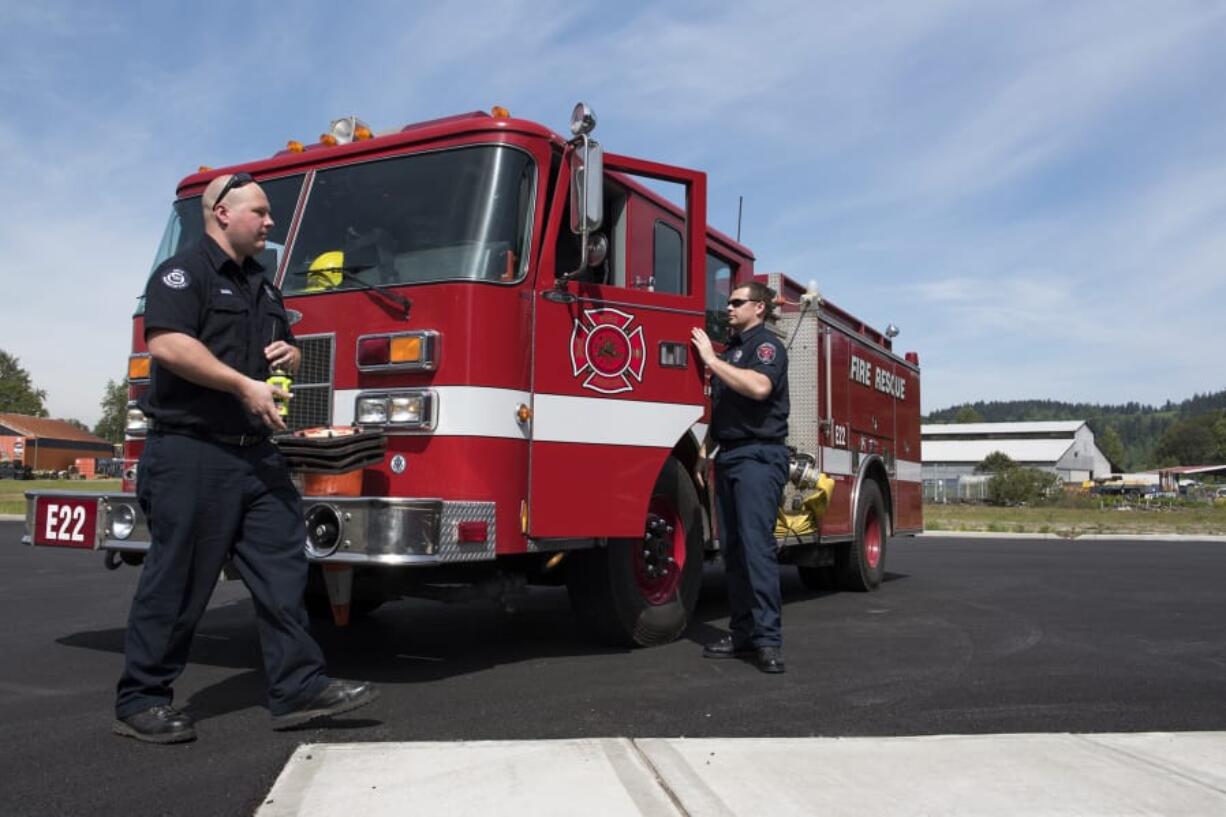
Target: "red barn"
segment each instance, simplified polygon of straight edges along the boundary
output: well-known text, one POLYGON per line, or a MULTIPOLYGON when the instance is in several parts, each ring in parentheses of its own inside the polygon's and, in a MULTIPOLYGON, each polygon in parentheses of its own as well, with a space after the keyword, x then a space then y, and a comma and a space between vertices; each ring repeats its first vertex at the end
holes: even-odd
POLYGON ((51 471, 66 470, 80 458, 108 458, 114 456, 114 445, 65 421, 40 418, 17 414, 0 414, 0 458, 21 462, 34 470, 51 471))

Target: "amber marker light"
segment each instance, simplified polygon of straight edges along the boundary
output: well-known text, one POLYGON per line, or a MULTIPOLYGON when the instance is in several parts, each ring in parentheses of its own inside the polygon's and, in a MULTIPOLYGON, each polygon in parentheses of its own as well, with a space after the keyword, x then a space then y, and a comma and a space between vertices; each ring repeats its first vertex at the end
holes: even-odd
POLYGON ((528 508, 526 500, 521 500, 520 512, 521 522, 521 532, 527 534, 529 526, 529 519, 528 508))
POLYGON ((201 173, 207 172, 212 170, 211 166, 201 165, 198 168, 198 172, 201 173))
POLYGON ((286 147, 288 151, 295 153, 301 153, 305 151, 305 146, 300 142, 296 140, 288 140, 286 147))
POLYGON ((516 414, 517 421, 521 424, 527 424, 532 419, 533 413, 531 408, 525 404, 520 404, 517 409, 516 414))
POLYGON ((422 351, 422 338, 418 336, 408 336, 404 337, 392 337, 390 347, 390 362, 394 364, 416 362, 421 361, 422 351))
POLYGON ((320 134, 319 143, 330 146, 336 146, 338 143, 337 137, 330 133, 320 134))
POLYGON ((151 357, 147 355, 134 355, 129 358, 128 371, 128 380, 133 381, 149 379, 151 370, 151 357))
POLYGON ((491 116, 494 118, 501 118, 503 119, 510 118, 510 113, 508 109, 502 106, 496 106, 491 107, 491 116))
POLYGON ((359 125, 354 132, 354 140, 357 141, 369 139, 373 137, 373 134, 369 127, 359 125))

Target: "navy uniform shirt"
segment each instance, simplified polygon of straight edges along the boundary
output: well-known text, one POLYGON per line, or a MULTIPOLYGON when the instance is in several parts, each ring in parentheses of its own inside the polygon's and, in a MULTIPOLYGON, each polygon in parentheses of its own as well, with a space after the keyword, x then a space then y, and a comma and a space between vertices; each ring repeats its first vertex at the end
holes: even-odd
MULTIPOLYGON (((144 322, 146 340, 152 330, 167 330, 192 336, 209 349, 219 360, 243 374, 262 381, 270 375, 264 348, 277 339, 295 344, 280 294, 265 277, 262 265, 248 257, 240 267, 206 234, 198 243, 163 262, 152 274, 146 286, 144 322)), ((246 410, 237 396, 197 385, 153 361, 150 388, 138 403, 155 427, 231 435, 269 433, 265 424, 246 410)))
POLYGON ((783 344, 763 323, 748 330, 742 335, 733 335, 725 351, 720 355, 721 359, 739 368, 749 369, 767 376, 772 384, 771 394, 764 400, 757 400, 739 394, 729 387, 717 375, 711 377, 713 410, 711 434, 716 440, 723 442, 756 440, 782 443, 788 434, 787 418, 790 411, 787 374, 787 354, 783 344))

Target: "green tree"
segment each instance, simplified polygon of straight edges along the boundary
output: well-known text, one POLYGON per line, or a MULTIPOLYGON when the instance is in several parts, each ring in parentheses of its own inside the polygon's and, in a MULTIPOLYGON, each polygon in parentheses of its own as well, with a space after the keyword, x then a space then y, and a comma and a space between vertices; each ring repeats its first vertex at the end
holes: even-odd
POLYGON ((1164 433, 1154 454, 1160 462, 1187 465, 1214 464, 1220 459, 1222 454, 1216 428, 1220 415, 1217 411, 1177 421, 1164 433))
POLYGON ((983 415, 970 405, 965 405, 957 410, 953 420, 954 423, 981 423, 985 421, 983 415))
POLYGON ((1226 463, 1226 411, 1219 411, 1211 426, 1213 433, 1218 445, 1218 459, 1212 464, 1222 464, 1226 463))
POLYGON ((128 396, 128 386, 122 378, 119 382, 108 379, 100 405, 103 414, 93 430, 94 435, 113 443, 123 443, 126 424, 128 396))
POLYGON ((976 473, 999 473, 1016 468, 1016 463, 1007 455, 1000 451, 994 451, 985 457, 974 469, 976 473))
POLYGON ((1096 443, 1102 452, 1115 467, 1123 468, 1125 460, 1125 451, 1123 443, 1119 435, 1112 426, 1107 426, 1097 438, 1096 443))
POLYGON ((998 505, 1035 504, 1049 498, 1059 491, 1060 479, 1053 473, 1030 467, 1013 467, 998 472, 989 480, 987 489, 989 502, 998 505))
POLYGON ((21 367, 18 359, 0 349, 0 412, 21 414, 39 417, 48 417, 44 403, 46 396, 45 390, 35 389, 28 372, 21 367))

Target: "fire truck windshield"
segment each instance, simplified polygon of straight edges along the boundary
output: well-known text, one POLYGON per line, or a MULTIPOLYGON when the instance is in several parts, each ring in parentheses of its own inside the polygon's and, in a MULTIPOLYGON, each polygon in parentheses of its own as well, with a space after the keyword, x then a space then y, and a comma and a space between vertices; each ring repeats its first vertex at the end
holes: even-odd
POLYGON ((366 286, 383 286, 459 280, 515 282, 525 274, 530 237, 536 173, 533 159, 521 150, 507 146, 483 145, 392 158, 318 171, 314 179, 291 252, 282 291, 288 294, 306 294, 366 286))

